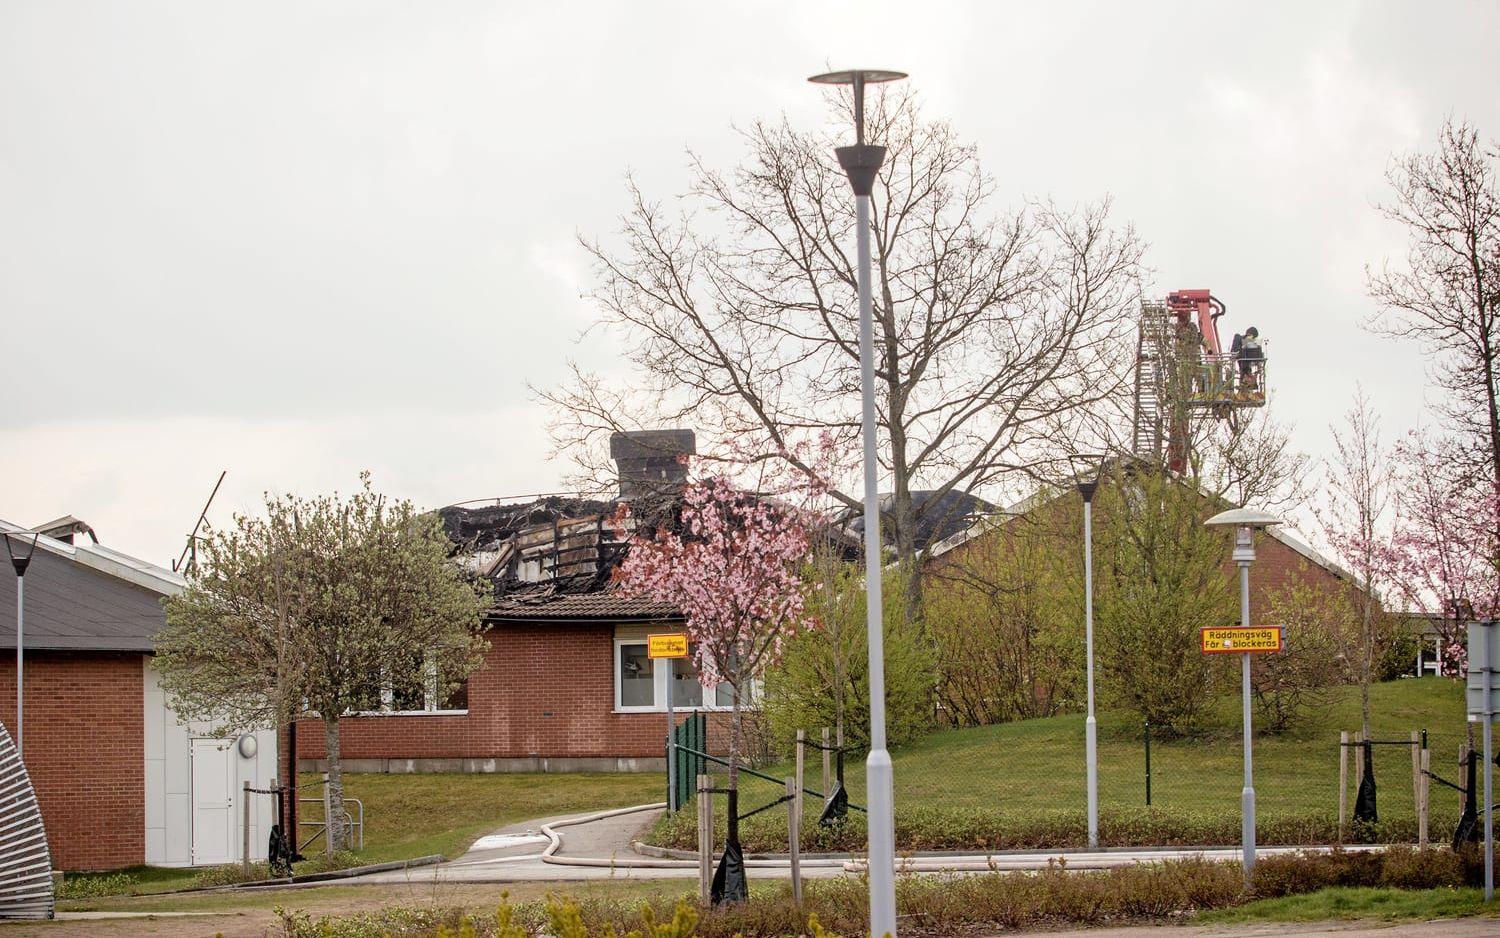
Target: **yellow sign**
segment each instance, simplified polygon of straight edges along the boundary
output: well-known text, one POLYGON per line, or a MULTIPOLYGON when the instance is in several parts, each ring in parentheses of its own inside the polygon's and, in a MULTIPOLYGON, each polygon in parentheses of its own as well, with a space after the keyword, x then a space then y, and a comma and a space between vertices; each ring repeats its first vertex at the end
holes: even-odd
POLYGON ((665 659, 686 658, 688 654, 688 636, 684 633, 669 633, 648 636, 648 658, 653 659, 665 659))
POLYGON ((1282 651, 1282 626, 1252 626, 1246 627, 1201 628, 1201 649, 1203 653, 1256 653, 1282 651))

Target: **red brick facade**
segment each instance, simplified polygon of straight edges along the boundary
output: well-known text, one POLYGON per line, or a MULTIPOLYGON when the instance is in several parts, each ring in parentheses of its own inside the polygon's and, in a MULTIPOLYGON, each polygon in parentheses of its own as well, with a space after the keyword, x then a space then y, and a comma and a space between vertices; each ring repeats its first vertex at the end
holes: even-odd
MULTIPOLYGON (((502 623, 486 632, 490 645, 483 666, 469 679, 467 715, 399 715, 344 718, 341 722, 341 749, 346 765, 357 760, 425 760, 429 769, 454 770, 504 768, 460 764, 459 760, 578 759, 660 759, 663 755, 665 720, 663 713, 616 713, 614 706, 614 626, 609 623, 502 623), (448 765, 432 760, 454 760, 448 765)), ((316 760, 324 757, 324 731, 320 720, 298 723, 298 758, 316 760)), ((709 738, 725 739, 728 714, 715 713, 709 738)))
MULTIPOLYGON (((145 843, 143 654, 134 653, 28 652, 25 662, 26 691, 25 760, 41 805, 55 869, 69 870, 112 869, 144 863, 145 843)), ((15 660, 8 655, 0 663, 0 718, 15 735, 15 660)))

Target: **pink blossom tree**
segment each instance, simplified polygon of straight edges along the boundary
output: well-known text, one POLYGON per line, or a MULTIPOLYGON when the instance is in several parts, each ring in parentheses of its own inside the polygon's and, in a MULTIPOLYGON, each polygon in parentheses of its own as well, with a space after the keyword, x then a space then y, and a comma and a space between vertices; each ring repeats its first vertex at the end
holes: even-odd
MULTIPOLYGON (((719 476, 689 483, 682 491, 678 524, 649 526, 640 518, 615 577, 622 591, 674 606, 683 615, 701 681, 706 687, 723 682, 733 688, 728 788, 736 791, 743 734, 743 707, 757 677, 780 657, 786 640, 813 624, 804 604, 803 572, 810 557, 816 516, 809 506, 818 486, 804 483, 769 496, 745 491, 719 476)), ((730 796, 730 843, 736 842, 735 798, 730 796)), ((624 529, 632 526, 628 502, 616 520, 624 529)))
POLYGON ((1500 490, 1488 476, 1464 471, 1456 441, 1415 430, 1396 446, 1398 520, 1387 558, 1390 578, 1410 609, 1427 611, 1443 643, 1442 674, 1461 677, 1466 667, 1466 624, 1472 620, 1500 617, 1500 490))

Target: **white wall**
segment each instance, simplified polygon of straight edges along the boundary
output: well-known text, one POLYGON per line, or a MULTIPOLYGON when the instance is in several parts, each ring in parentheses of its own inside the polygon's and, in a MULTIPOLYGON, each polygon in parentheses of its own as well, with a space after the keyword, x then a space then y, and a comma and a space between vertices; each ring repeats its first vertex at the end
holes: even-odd
MULTIPOLYGON (((182 722, 168 707, 150 657, 146 659, 144 680, 145 760, 145 862, 155 866, 192 866, 192 810, 190 740, 195 736, 210 736, 213 724, 182 722)), ((234 843, 241 844, 242 786, 247 781, 255 788, 269 788, 277 770, 275 730, 256 731, 257 753, 248 759, 234 753, 237 776, 234 781, 234 843)), ((251 859, 265 859, 270 826, 275 822, 273 796, 251 795, 251 859)))

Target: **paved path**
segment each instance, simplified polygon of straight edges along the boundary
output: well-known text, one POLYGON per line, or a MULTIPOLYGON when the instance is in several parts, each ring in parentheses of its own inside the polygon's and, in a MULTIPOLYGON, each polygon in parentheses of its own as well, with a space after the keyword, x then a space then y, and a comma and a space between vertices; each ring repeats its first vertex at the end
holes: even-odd
MULTIPOLYGON (((551 817, 502 828, 480 840, 462 857, 440 865, 366 875, 346 881, 352 883, 489 883, 637 878, 697 878, 699 862, 689 855, 664 858, 641 856, 632 847, 632 841, 655 821, 664 805, 646 805, 614 811, 551 817)), ((1124 849, 1085 851, 1043 851, 929 855, 901 858, 901 873, 1018 871, 1042 869, 1061 860, 1071 869, 1100 869, 1155 860, 1195 857, 1234 860, 1240 856, 1239 848, 1190 848, 1182 849, 1124 849)), ((804 878, 823 878, 864 873, 864 861, 855 855, 808 857, 802 863, 804 878)), ((783 858, 749 859, 746 865, 760 875, 789 876, 789 863, 783 858)), ((1262 855, 1306 849, 1298 847, 1261 848, 1262 855)))
POLYGON ((1492 938, 1500 933, 1500 922, 1493 918, 1465 918, 1416 923, 1392 924, 1373 922, 1336 922, 1218 926, 1135 926, 1120 928, 1099 928, 1044 933, 1050 938, 1286 938, 1290 936, 1324 936, 1328 938, 1492 938))

